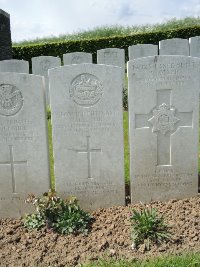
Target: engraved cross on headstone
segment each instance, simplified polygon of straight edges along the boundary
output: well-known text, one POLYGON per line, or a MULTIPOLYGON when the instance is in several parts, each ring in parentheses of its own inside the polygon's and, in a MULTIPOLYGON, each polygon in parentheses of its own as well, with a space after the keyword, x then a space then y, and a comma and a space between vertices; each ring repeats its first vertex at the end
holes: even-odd
POLYGON ((13 146, 11 145, 9 145, 9 149, 10 159, 9 161, 1 162, 0 161, 0 165, 10 165, 11 170, 12 184, 12 193, 14 194, 16 193, 16 189, 15 174, 15 165, 20 164, 27 164, 27 161, 16 161, 14 160, 13 151, 13 146))
POLYGON ((88 168, 88 179, 93 179, 91 172, 91 153, 97 152, 101 152, 101 149, 96 148, 95 150, 95 148, 91 148, 90 145, 90 136, 86 136, 87 141, 87 145, 85 149, 69 149, 75 151, 78 153, 85 153, 87 154, 88 168))
POLYGON ((149 129, 152 125, 152 132, 157 134, 157 166, 172 166, 171 159, 171 135, 180 127, 192 127, 192 123, 193 111, 189 112, 176 112, 175 116, 175 108, 171 104, 171 89, 165 89, 163 90, 157 90, 157 106, 153 110, 153 117, 152 113, 146 114, 135 114, 135 128, 138 129, 145 128, 149 129))

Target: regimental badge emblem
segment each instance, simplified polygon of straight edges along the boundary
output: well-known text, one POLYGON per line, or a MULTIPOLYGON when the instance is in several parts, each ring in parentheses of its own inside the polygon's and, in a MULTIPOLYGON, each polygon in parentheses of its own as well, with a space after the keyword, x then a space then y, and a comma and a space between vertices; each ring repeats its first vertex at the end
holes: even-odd
POLYGON ((153 128, 152 127, 152 132, 159 132, 163 134, 165 134, 168 132, 172 132, 175 130, 176 124, 180 119, 179 120, 176 116, 175 118, 175 108, 171 107, 171 106, 164 103, 160 105, 159 106, 159 107, 154 109, 153 111, 153 115, 148 121, 152 124, 153 128))
POLYGON ((97 77, 93 75, 89 74, 83 74, 79 75, 72 81, 69 93, 70 93, 70 97, 72 98, 75 103, 81 106, 88 107, 95 105, 102 97, 103 91, 103 87, 101 83, 97 77))
POLYGON ((0 84, 0 115, 9 116, 11 116, 16 114, 19 112, 23 105, 23 97, 21 92, 16 86, 9 84, 0 84))

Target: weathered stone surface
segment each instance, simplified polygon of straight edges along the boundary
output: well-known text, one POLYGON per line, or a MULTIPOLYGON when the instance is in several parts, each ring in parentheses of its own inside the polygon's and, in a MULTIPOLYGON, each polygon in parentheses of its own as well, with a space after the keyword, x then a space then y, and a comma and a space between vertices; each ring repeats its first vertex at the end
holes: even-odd
POLYGON ((92 63, 92 55, 91 53, 79 52, 72 52, 74 53, 69 53, 63 54, 63 59, 64 65, 78 64, 85 63, 92 63))
POLYGON ((175 38, 171 38, 173 39, 168 39, 160 41, 159 44, 159 54, 162 55, 182 55, 189 56, 189 42, 187 39, 175 38))
POLYGON ((0 61, 0 72, 9 72, 24 73, 28 74, 29 72, 29 63, 28 61, 13 59, 9 59, 11 60, 6 60, 0 61))
MULTIPOLYGON (((190 56, 195 57, 199 57, 200 59, 200 36, 194 36, 196 37, 192 37, 189 39, 190 49, 190 56)), ((200 191, 200 175, 199 177, 199 193, 200 191)), ((200 91, 200 88, 199 89, 200 91)))
POLYGON ((44 91, 42 77, 27 74, 9 73, 0 73, 0 149, 0 217, 17 217, 22 215, 27 212, 28 206, 23 202, 29 193, 41 194, 48 190, 50 186, 49 172, 48 149, 46 121, 46 114, 44 106, 44 91))
POLYGON ((192 37, 189 39, 190 47, 190 56, 195 57, 200 57, 200 36, 195 36, 197 37, 192 37))
POLYGON ((61 66, 61 60, 59 57, 47 56, 38 56, 40 57, 36 57, 32 58, 32 73, 38 75, 44 76, 45 78, 45 91, 46 99, 46 103, 48 106, 50 102, 49 95, 49 84, 48 71, 49 69, 61 66))
POLYGON ((112 66, 85 64, 74 65, 66 66, 49 71, 52 118, 53 141, 56 184, 56 190, 62 196, 75 195, 80 201, 81 206, 89 210, 116 205, 123 205, 125 200, 124 185, 124 159, 123 136, 122 89, 121 69, 117 67, 112 66))
POLYGON ((158 55, 158 47, 157 45, 149 44, 136 44, 138 45, 129 46, 128 50, 129 56, 129 60, 131 60, 143 57, 152 56, 158 55))
POLYGON ((121 67, 122 78, 124 79, 125 73, 125 54, 124 49, 114 48, 104 48, 106 49, 97 50, 97 63, 100 64, 111 65, 121 67))
POLYGON ((11 39, 10 22, 10 15, 6 12, 1 9, 0 10, 0 60, 11 59, 12 57, 12 44, 11 39))
POLYGON ((198 191, 198 148, 199 108, 198 104, 199 84, 198 72, 199 72, 200 59, 181 56, 159 56, 139 59, 128 62, 129 92, 130 150, 131 174, 131 194, 132 202, 147 202, 159 200, 165 201, 174 198, 183 198, 196 195, 198 191))

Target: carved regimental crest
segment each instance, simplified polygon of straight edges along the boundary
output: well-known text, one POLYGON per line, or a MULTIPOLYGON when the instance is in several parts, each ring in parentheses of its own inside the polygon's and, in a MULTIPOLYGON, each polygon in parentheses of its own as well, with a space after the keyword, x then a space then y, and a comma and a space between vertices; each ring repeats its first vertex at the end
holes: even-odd
POLYGON ((169 105, 168 105, 164 103, 159 106, 159 107, 154 109, 153 112, 153 116, 148 120, 152 125, 153 126, 152 131, 155 132, 159 132, 163 134, 167 134, 165 133, 170 132, 176 131, 175 130, 176 123, 180 120, 176 117, 175 116, 175 109, 169 105))
POLYGON ((89 107, 94 105, 101 99, 103 91, 103 87, 101 83, 96 76, 89 74, 83 74, 79 75, 72 81, 70 89, 70 96, 76 104, 80 105, 81 106, 89 107))
POLYGON ((0 115, 9 116, 15 115, 15 114, 19 112, 23 105, 23 97, 21 92, 16 86, 9 84, 0 84, 0 115))

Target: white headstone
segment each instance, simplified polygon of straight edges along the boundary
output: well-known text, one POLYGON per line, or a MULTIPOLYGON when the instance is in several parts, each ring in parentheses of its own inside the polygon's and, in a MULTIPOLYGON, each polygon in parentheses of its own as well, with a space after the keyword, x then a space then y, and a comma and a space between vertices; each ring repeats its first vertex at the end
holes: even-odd
MULTIPOLYGON (((192 37, 189 39, 190 47, 190 56, 195 57, 199 57, 200 59, 200 36, 194 36, 196 37, 192 37)), ((199 192, 200 190, 200 175, 199 177, 199 192)))
POLYGON ((87 63, 92 63, 92 55, 91 53, 79 52, 72 52, 74 53, 69 53, 63 54, 63 57, 64 65, 78 64, 87 63))
POLYGON ((168 39, 160 41, 159 44, 159 54, 162 55, 182 55, 189 56, 189 42, 187 39, 175 38, 171 38, 173 39, 168 39))
POLYGON ((200 57, 200 36, 195 36, 197 37, 192 37, 189 39, 190 47, 190 56, 195 57, 200 57))
POLYGON ((198 193, 198 146, 199 112, 199 80, 198 76, 200 59, 181 56, 156 56, 130 61, 128 64, 129 90, 129 115, 131 176, 131 197, 133 203, 138 202, 163 201, 176 198, 182 198, 194 196, 198 193))
POLYGON ((129 60, 131 60, 143 57, 152 56, 158 55, 158 47, 157 45, 149 44, 136 44, 138 45, 129 46, 128 51, 129 56, 129 60))
POLYGON ((125 54, 124 49, 114 48, 104 48, 106 49, 97 50, 97 63, 100 64, 111 65, 121 67, 122 78, 124 79, 125 73, 125 54))
POLYGON ((24 201, 28 194, 32 193, 39 196, 50 188, 47 133, 46 120, 46 114, 44 104, 44 87, 42 77, 27 74, 7 73, 0 73, 0 160, 0 217, 16 217, 21 216, 26 212, 28 208, 24 201))
POLYGON ((29 63, 28 61, 13 59, 9 59, 11 60, 6 60, 0 61, 0 72, 10 72, 23 73, 27 73, 28 75, 29 71, 29 63))
POLYGON ((48 106, 50 102, 49 97, 49 88, 48 71, 49 69, 61 66, 61 60, 59 57, 47 56, 38 56, 40 57, 36 57, 32 58, 32 73, 38 75, 44 76, 45 78, 45 89, 46 99, 46 103, 48 106))
POLYGON ((80 64, 65 66, 49 71, 51 102, 54 157, 56 184, 56 190, 62 196, 75 195, 80 201, 81 206, 89 210, 116 205, 124 205, 124 159, 123 136, 122 86, 121 69, 117 67, 93 64, 80 64))

